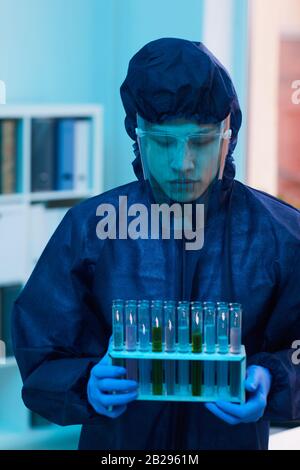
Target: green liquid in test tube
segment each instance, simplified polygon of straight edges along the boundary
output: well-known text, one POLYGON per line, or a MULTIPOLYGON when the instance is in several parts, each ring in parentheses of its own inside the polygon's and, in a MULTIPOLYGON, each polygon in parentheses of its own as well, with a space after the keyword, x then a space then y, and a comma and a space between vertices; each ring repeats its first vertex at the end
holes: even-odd
POLYGON ((192 352, 195 353, 200 353, 202 350, 202 334, 200 333, 194 332, 192 335, 192 352))
MULTIPOLYGON (((151 306, 152 326, 152 352, 162 352, 162 301, 153 301, 151 306)), ((161 360, 157 360, 153 359, 152 362, 152 391, 153 395, 163 395, 163 363, 161 360)))
MULTIPOLYGON (((202 323, 203 319, 202 308, 201 302, 193 302, 191 307, 192 321, 192 352, 196 354, 202 352, 202 323)), ((191 366, 192 396, 200 396, 202 391, 202 365, 200 361, 192 361, 191 366)))
POLYGON ((162 328, 157 321, 157 325, 153 327, 152 328, 152 351, 155 352, 162 352, 162 328))

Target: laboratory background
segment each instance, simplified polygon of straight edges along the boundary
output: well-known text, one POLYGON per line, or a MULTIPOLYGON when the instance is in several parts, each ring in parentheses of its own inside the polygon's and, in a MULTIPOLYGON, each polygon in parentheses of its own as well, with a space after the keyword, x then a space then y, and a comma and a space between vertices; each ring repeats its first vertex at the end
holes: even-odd
MULTIPOLYGON (((146 42, 163 37, 176 37, 203 42, 227 68, 235 85, 244 117, 235 154, 237 180, 276 196, 300 209, 300 0, 24 0, 0 0, 0 124, 1 128, 0 207, 0 449, 77 449, 80 426, 59 427, 27 409, 21 400, 21 378, 13 355, 10 334, 10 314, 13 302, 28 278, 47 242, 69 207, 87 198, 135 179, 131 164, 134 157, 131 141, 125 131, 123 110, 119 89, 126 75, 129 60, 146 42), (61 143, 53 162, 53 133, 56 124, 61 143), (74 163, 74 178, 64 177, 70 163, 74 163), (61 177, 54 181, 52 177, 55 164, 61 177), (68 152, 69 160, 62 162, 59 153, 68 152), (38 156, 42 150, 45 156, 42 166, 38 156)), ((300 449, 300 422, 274 423, 271 428, 270 449, 300 449)))

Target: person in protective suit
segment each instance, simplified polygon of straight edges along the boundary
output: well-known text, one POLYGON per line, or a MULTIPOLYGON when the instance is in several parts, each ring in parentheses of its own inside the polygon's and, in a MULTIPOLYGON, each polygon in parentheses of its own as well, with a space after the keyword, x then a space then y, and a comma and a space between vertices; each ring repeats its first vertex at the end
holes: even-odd
POLYGON ((135 159, 133 165, 138 180, 111 190, 82 202, 69 210, 50 240, 23 290, 15 303, 13 313, 13 339, 15 355, 23 380, 22 396, 26 406, 51 421, 60 425, 83 424, 79 449, 138 450, 267 449, 270 420, 300 420, 300 369, 293 359, 293 342, 300 338, 300 253, 300 211, 269 195, 236 181, 233 154, 241 124, 241 112, 234 87, 226 70, 202 43, 172 38, 165 38, 149 42, 130 61, 127 76, 121 87, 121 95, 126 114, 125 127, 134 142, 135 159), (111 301, 124 296, 128 299, 201 300, 240 302, 243 307, 243 323, 242 340, 247 352, 247 402, 241 405, 221 402, 206 404, 191 402, 156 402, 136 400, 136 382, 122 379, 123 369, 106 364, 106 353, 112 331, 111 301), (183 250, 182 240, 141 239, 101 239, 96 235, 97 207, 104 202, 118 209, 120 195, 127 197, 128 206, 139 202, 148 207, 164 193, 170 201, 176 200, 176 193, 188 195, 179 202, 199 200, 205 203, 205 239, 201 249, 192 251, 183 250), (172 166, 173 181, 163 172, 159 173, 159 152, 155 154, 155 161, 143 157, 143 138, 171 134, 185 142, 192 135, 209 131, 220 135, 231 128, 231 137, 226 146, 222 145, 218 165, 212 164, 209 179, 193 179, 193 166, 179 169, 172 166), (116 390, 117 379, 123 393, 110 395, 104 392, 116 390))

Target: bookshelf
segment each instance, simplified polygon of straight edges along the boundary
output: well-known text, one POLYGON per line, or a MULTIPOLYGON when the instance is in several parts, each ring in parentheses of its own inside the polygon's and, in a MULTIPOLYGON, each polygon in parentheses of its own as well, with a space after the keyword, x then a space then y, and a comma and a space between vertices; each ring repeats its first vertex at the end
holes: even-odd
POLYGON ((0 449, 25 448, 62 448, 65 437, 67 449, 78 436, 80 426, 71 426, 68 431, 50 423, 39 422, 24 405, 21 398, 21 377, 8 340, 9 330, 8 311, 4 312, 4 305, 10 305, 28 278, 44 247, 62 218, 69 208, 82 200, 103 192, 103 107, 94 104, 72 105, 6 105, 0 107, 0 228, 1 235, 0 254, 0 338, 6 342, 7 357, 5 363, 0 363, 0 449), (40 154, 47 157, 55 170, 60 167, 64 170, 64 160, 69 142, 73 142, 67 164, 75 170, 65 188, 61 183, 61 175, 53 175, 51 187, 39 188, 33 181, 36 176, 34 165, 40 154), (48 123, 53 123, 55 139, 52 143, 41 138, 44 134, 37 135, 37 123, 48 123), (10 127, 10 134, 3 137, 4 122, 13 122, 13 135, 10 127), (72 133, 64 135, 61 130, 66 122, 72 133), (81 181, 76 184, 76 170, 81 177, 81 181), (59 138, 64 144, 59 148, 59 138), (49 146, 53 151, 49 158, 49 146), (57 159, 55 163, 50 159, 57 159), (13 162, 8 161, 13 157, 13 162))
POLYGON ((0 120, 17 120, 19 144, 21 149, 17 156, 17 164, 19 164, 19 190, 12 194, 0 194, 0 204, 12 201, 23 202, 28 202, 40 200, 59 200, 71 198, 76 199, 80 199, 92 196, 103 192, 103 181, 101 175, 103 175, 103 110, 101 106, 95 105, 50 105, 46 106, 34 105, 24 105, 20 106, 6 105, 0 107, 0 120), (31 137, 33 121, 38 119, 54 119, 58 120, 69 119, 85 119, 91 122, 92 133, 91 144, 92 150, 90 155, 89 168, 89 184, 85 191, 76 192, 75 190, 65 192, 60 190, 46 191, 37 192, 31 190, 31 171, 32 141, 31 137))

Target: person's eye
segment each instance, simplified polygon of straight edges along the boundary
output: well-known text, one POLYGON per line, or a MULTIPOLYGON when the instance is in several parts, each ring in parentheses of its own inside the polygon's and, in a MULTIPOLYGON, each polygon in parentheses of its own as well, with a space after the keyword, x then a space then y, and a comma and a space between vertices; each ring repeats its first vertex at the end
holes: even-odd
POLYGON ((210 134, 206 134, 208 135, 205 135, 194 137, 190 139, 190 143, 191 147, 196 149, 212 143, 215 141, 216 137, 217 136, 210 134))
POLYGON ((155 143, 157 145, 163 148, 169 148, 174 146, 175 144, 176 146, 176 141, 172 137, 160 136, 155 136, 154 135, 153 140, 155 143))

